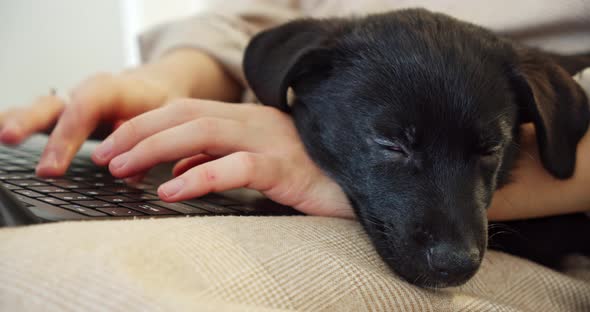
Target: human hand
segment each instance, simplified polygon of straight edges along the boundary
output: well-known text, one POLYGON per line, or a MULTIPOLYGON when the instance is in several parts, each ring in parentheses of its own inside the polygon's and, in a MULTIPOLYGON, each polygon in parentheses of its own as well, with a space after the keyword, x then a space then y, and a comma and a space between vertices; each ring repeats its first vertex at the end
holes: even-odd
POLYGON ((353 218, 353 212, 345 195, 338 185, 324 174, 308 156, 290 117, 274 108, 251 104, 233 104, 201 100, 175 100, 170 104, 136 117, 124 123, 105 140, 93 153, 93 160, 100 165, 107 165, 114 176, 124 178, 140 175, 158 163, 180 160, 173 169, 175 178, 159 187, 158 194, 164 200, 170 202, 179 201, 204 195, 210 192, 217 192, 242 187, 258 190, 276 202, 293 207, 307 214, 353 218))
POLYGON ((177 49, 152 62, 119 74, 97 74, 79 84, 71 93, 69 102, 55 95, 41 96, 30 106, 23 108, 16 108, 0 113, 0 143, 9 144, 18 144, 34 133, 48 130, 55 125, 37 168, 37 174, 41 176, 58 176, 64 174, 81 144, 90 136, 96 138, 104 138, 123 121, 162 105, 168 100, 177 97, 198 97, 225 100, 236 99, 240 93, 241 87, 227 75, 220 64, 205 53, 191 49, 177 49))
POLYGON ((115 126, 122 121, 159 106, 167 99, 169 92, 163 85, 137 71, 117 75, 105 74, 98 74, 86 80, 72 90, 69 103, 56 95, 43 96, 34 101, 32 105, 22 108, 15 108, 2 113, 0 117, 0 142, 6 144, 18 144, 34 133, 48 130, 55 124, 37 169, 37 174, 44 176, 51 176, 62 175, 67 169, 72 159, 83 142, 94 132, 97 137, 103 137, 110 133, 115 126))

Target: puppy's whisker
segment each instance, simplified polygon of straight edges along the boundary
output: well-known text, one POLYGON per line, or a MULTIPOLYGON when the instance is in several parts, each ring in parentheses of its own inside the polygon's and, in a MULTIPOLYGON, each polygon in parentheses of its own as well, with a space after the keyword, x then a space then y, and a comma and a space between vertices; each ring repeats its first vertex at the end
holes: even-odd
POLYGON ((500 119, 500 118, 508 116, 508 115, 512 113, 509 111, 503 111, 501 112, 489 120, 485 122, 484 121, 484 125, 488 125, 500 119))
POLYGON ((388 226, 385 222, 381 221, 375 217, 371 214, 368 214, 366 217, 366 221, 367 221, 379 227, 381 227, 385 229, 385 230, 394 231, 394 229, 390 226, 388 226))
POLYGON ((502 223, 492 223, 488 225, 488 229, 502 228, 509 229, 511 228, 507 225, 502 223))
POLYGON ((413 280, 412 284, 417 284, 419 280, 423 274, 422 272, 421 274, 417 275, 415 279, 413 280))
POLYGON ((518 152, 523 154, 523 155, 527 156, 532 160, 536 160, 536 158, 528 151, 524 150, 520 144, 516 142, 512 142, 513 145, 518 152))
POLYGON ((489 241, 493 241, 493 238, 499 235, 504 234, 514 234, 514 232, 508 231, 500 231, 493 233, 488 239, 489 241))

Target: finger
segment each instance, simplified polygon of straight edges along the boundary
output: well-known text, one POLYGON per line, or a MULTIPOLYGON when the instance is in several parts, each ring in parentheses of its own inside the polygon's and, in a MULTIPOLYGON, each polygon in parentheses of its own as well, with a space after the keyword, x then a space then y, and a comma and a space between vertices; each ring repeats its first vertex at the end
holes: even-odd
POLYGON ((210 155, 204 154, 198 154, 198 155, 186 158, 179 161, 174 165, 172 172, 174 176, 178 176, 182 174, 188 170, 194 167, 213 160, 217 159, 219 158, 210 155))
POLYGON ((73 106, 65 109, 49 139, 35 172, 40 176, 59 176, 64 174, 72 159, 83 143, 98 123, 99 116, 95 108, 88 107, 83 113, 80 108, 73 106))
POLYGON ((3 142, 2 138, 1 140, 2 132, 7 131, 5 130, 6 126, 6 123, 11 120, 11 116, 18 114, 21 109, 16 108, 12 108, 12 109, 7 110, 0 113, 0 140, 3 144, 8 142, 3 142))
POLYGON ((59 176, 64 174, 72 159, 81 146, 96 127, 102 117, 103 112, 107 111, 118 102, 118 96, 119 90, 115 82, 107 75, 99 75, 85 82, 79 87, 72 92, 72 100, 70 104, 66 106, 57 123, 55 128, 51 134, 35 173, 41 176, 59 176))
POLYGON ((213 161, 208 162, 199 166, 192 168, 180 176, 162 185, 158 189, 158 194, 164 201, 178 201, 201 196, 211 192, 219 192, 242 187, 263 191, 270 189, 280 180, 282 175, 277 161, 264 156, 262 154, 246 152, 237 152, 213 161))
POLYGON ((218 102, 202 100, 178 100, 161 108, 147 112, 128 121, 123 124, 115 131, 102 143, 97 147, 92 156, 93 161, 100 165, 106 165, 117 155, 130 149, 144 139, 166 129, 179 125, 199 117, 214 117, 237 120, 242 120, 246 117, 239 108, 240 105, 218 102))
POLYGON ((112 174, 118 177, 127 177, 152 167, 160 163, 204 153, 215 156, 225 155, 239 151, 256 151, 261 143, 256 136, 252 135, 251 128, 246 127, 239 121, 207 117, 194 120, 158 133, 142 141, 130 150, 114 158, 109 164, 109 168, 112 174))
POLYGON ((21 109, 11 114, 10 117, 5 119, 0 132, 0 142, 10 144, 18 144, 34 133, 42 131, 50 127, 63 111, 65 104, 61 99, 55 96, 42 96, 29 108, 21 109))

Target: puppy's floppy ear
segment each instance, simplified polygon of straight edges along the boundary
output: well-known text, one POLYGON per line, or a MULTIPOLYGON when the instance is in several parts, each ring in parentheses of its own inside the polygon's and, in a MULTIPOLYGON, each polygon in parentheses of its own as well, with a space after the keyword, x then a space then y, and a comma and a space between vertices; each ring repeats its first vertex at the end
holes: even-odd
POLYGON ((328 29, 328 22, 310 19, 303 19, 294 21, 273 29, 267 30, 258 34, 250 41, 244 56, 243 66, 246 78, 252 89, 260 101, 264 104, 276 107, 284 111, 290 111, 287 102, 287 90, 299 79, 311 72, 329 67, 330 53, 327 47, 328 29))
POLYGON ((519 115, 521 122, 533 122, 535 127, 538 146, 542 163, 546 169, 556 177, 564 179, 570 177, 573 173, 575 168, 577 144, 586 132, 590 116, 587 97, 583 90, 572 78, 565 69, 560 66, 548 55, 536 50, 520 47, 516 48, 517 56, 517 63, 513 71, 517 97, 520 107, 519 115))

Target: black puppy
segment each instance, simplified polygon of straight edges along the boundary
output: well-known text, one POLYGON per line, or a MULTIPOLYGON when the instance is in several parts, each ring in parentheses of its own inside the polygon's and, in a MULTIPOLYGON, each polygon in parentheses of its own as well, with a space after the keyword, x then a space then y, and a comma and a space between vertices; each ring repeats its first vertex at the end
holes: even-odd
MULTIPOLYGON (((482 28, 421 9, 413 9, 352 19, 297 20, 259 34, 253 38, 245 53, 244 70, 250 85, 261 102, 291 113, 310 157, 343 188, 380 255, 393 270, 410 282, 427 287, 444 287, 462 284, 478 271, 487 243, 487 225, 486 210, 496 189, 508 182, 509 172, 518 153, 519 124, 532 121, 536 129, 541 159, 546 169, 558 178, 569 178, 574 170, 577 144, 587 129, 590 116, 586 95, 552 56, 517 45, 482 28), (295 96, 290 106, 286 97, 290 87, 295 96)), ((589 60, 559 57, 573 71, 590 64, 589 60)))

